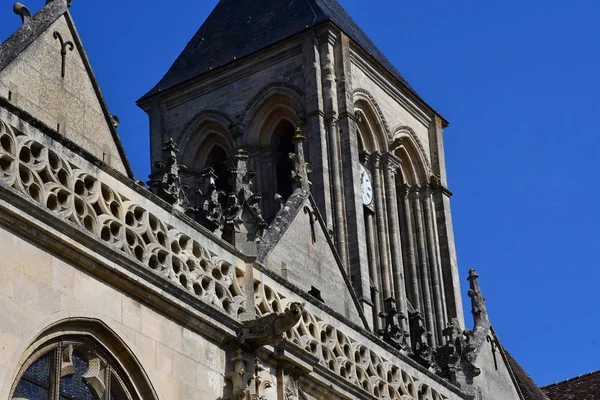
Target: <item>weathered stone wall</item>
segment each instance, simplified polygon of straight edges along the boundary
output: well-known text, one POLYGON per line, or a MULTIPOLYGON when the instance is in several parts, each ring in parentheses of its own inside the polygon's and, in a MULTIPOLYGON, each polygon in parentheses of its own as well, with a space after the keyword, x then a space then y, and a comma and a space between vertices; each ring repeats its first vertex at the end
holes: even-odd
MULTIPOLYGON (((323 301, 326 305, 350 320, 359 321, 359 315, 355 304, 350 294, 350 289, 347 285, 342 274, 338 259, 334 255, 335 248, 330 245, 328 234, 324 231, 312 205, 307 199, 297 208, 298 212, 290 223, 285 232, 265 261, 266 266, 303 290, 308 293, 313 288, 319 291, 323 301)), ((275 221, 276 225, 280 221, 275 221)))
POLYGON ((65 77, 61 77, 62 62, 60 41, 54 37, 54 32, 58 32, 64 42, 77 43, 65 15, 57 20, 6 67, 0 71, 0 95, 8 99, 17 106, 86 149, 98 158, 123 173, 127 173, 126 168, 121 158, 104 114, 102 107, 80 53, 81 49, 75 46, 71 51, 67 50, 65 58, 65 77))
POLYGON ((78 268, 0 226, 0 307, 3 311, 0 323, 0 397, 6 398, 31 343, 46 329, 58 322, 76 318, 100 320, 116 333, 135 355, 150 379, 160 399, 216 399, 221 395, 224 382, 225 354, 219 347, 197 333, 190 330, 115 288, 99 280, 78 268))
POLYGON ((475 382, 481 391, 481 399, 519 400, 520 398, 497 344, 493 342, 497 340, 489 334, 487 342, 484 345, 477 358, 477 365, 481 370, 481 375, 477 377, 475 382), (491 349, 495 348, 495 352, 491 349))

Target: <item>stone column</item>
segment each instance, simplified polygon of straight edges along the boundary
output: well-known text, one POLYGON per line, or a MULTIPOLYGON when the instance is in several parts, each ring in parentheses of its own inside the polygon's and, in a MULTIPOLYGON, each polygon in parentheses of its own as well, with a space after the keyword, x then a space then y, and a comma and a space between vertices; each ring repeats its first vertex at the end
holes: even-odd
POLYGON ((383 159, 384 165, 385 193, 389 226, 389 230, 388 234, 389 238, 391 254, 393 280, 394 282, 394 294, 404 330, 408 332, 408 309, 407 304, 402 251, 400 233, 398 207, 396 195, 395 175, 400 167, 400 160, 391 153, 387 153, 383 159))
POLYGON ((419 277, 417 263, 417 252, 415 246, 415 239, 413 211, 410 195, 411 189, 410 185, 404 185, 399 188, 400 197, 399 202, 403 211, 403 216, 401 232, 404 238, 404 244, 403 248, 407 265, 407 269, 409 272, 409 281, 408 286, 411 292, 412 298, 412 306, 420 312, 424 312, 421 297, 421 291, 419 285, 419 277))
POLYGON ((325 115, 323 99, 321 64, 321 58, 318 39, 317 35, 307 35, 304 45, 304 65, 306 128, 308 152, 307 157, 313 168, 311 176, 312 187, 311 191, 328 228, 333 228, 332 194, 330 185, 329 150, 327 142, 327 132, 324 115, 325 115))
POLYGON ((378 235, 379 255, 379 261, 382 277, 382 289, 384 302, 393 297, 392 290, 392 277, 388 260, 388 249, 387 232, 385 220, 384 195, 384 190, 382 182, 382 162, 380 153, 373 153, 371 156, 373 184, 374 188, 374 200, 376 211, 376 218, 378 235))
MULTIPOLYGON (((428 256, 427 251, 426 234, 419 188, 417 186, 411 194, 411 198, 414 211, 417 243, 417 249, 419 260, 420 282, 423 295, 423 302, 425 313, 425 319, 427 323, 427 329, 430 331, 436 331, 434 312, 431 293, 428 256)), ((437 337, 430 336, 431 347, 436 348, 437 337)))
MULTIPOLYGON (((431 278, 431 283, 433 291, 433 300, 437 326, 441 328, 446 326, 446 317, 443 312, 444 308, 443 301, 443 290, 439 270, 438 258, 435 234, 434 215, 432 211, 432 192, 429 185, 425 185, 421 192, 425 221, 429 266, 429 274, 431 278)), ((443 337, 441 329, 436 329, 435 334, 439 343, 442 343, 443 337)))
POLYGON ((338 36, 333 32, 327 29, 321 37, 321 66, 323 90, 323 98, 326 118, 327 122, 330 153, 330 167, 332 178, 332 190, 335 240, 337 249, 344 266, 348 269, 347 244, 345 228, 344 207, 341 166, 340 159, 340 146, 339 139, 338 118, 337 83, 335 71, 335 46, 338 36))
POLYGON ((365 211, 365 224, 367 240, 368 257, 370 281, 371 281, 371 301, 374 307, 373 314, 373 331, 376 332, 381 328, 379 313, 383 311, 381 304, 381 298, 380 293, 382 285, 381 278, 381 271, 377 269, 376 238, 374 217, 373 212, 365 211))
POLYGON ((443 139, 443 128, 448 124, 438 114, 432 114, 429 129, 429 139, 433 173, 437 181, 434 187, 434 196, 440 245, 441 266, 446 300, 447 311, 449 319, 457 318, 461 327, 465 327, 462 301, 460 287, 460 279, 455 247, 451 213, 450 200, 452 193, 448 190, 443 139))

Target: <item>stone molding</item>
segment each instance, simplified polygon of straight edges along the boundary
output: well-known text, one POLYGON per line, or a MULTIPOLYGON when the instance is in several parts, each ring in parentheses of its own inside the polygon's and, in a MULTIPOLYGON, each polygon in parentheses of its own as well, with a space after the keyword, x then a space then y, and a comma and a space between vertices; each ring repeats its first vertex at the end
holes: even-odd
POLYGON ((427 169, 426 174, 428 175, 432 175, 432 169, 430 161, 428 155, 428 153, 422 143, 419 139, 416 133, 411 127, 404 125, 400 125, 394 129, 391 136, 391 140, 398 138, 403 133, 410 137, 411 141, 415 144, 425 164, 424 167, 427 169))
POLYGON ((353 93, 353 97, 355 102, 359 99, 365 100, 371 107, 375 111, 380 123, 384 129, 384 132, 388 139, 392 139, 391 131, 390 130, 389 125, 380 107, 375 98, 368 90, 360 88, 356 88, 353 93))

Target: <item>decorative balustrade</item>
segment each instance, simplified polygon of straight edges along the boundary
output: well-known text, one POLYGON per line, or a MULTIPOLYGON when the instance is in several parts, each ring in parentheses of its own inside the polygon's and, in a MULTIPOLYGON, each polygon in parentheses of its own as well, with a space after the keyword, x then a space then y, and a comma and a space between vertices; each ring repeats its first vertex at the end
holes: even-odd
POLYGON ((162 221, 153 214, 88 173, 60 157, 57 153, 35 140, 14 130, 0 120, 0 179, 7 185, 24 194, 31 199, 86 230, 108 244, 143 264, 161 276, 173 282, 235 318, 246 310, 245 297, 242 284, 243 272, 227 262, 219 260, 196 241, 162 221))
MULTIPOLYGON (((332 325, 309 313, 305 308, 301 319, 298 325, 286 334, 287 339, 319 360, 319 364, 377 398, 393 400, 443 400, 448 398, 433 390, 429 385, 414 378, 396 363, 385 359, 356 340, 350 337, 332 325)), ((293 300, 287 298, 263 283, 255 281, 255 311, 259 317, 274 312, 282 313, 293 300)))

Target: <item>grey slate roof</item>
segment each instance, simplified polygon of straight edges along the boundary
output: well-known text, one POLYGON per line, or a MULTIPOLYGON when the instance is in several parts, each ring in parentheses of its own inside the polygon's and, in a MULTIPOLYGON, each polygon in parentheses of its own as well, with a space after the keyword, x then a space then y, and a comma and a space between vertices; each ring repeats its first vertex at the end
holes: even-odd
POLYGON ((411 91, 416 94, 399 72, 352 19, 336 0, 221 0, 166 74, 152 90, 142 97, 143 99, 246 56, 317 25, 327 22, 333 22, 382 66, 411 91))

